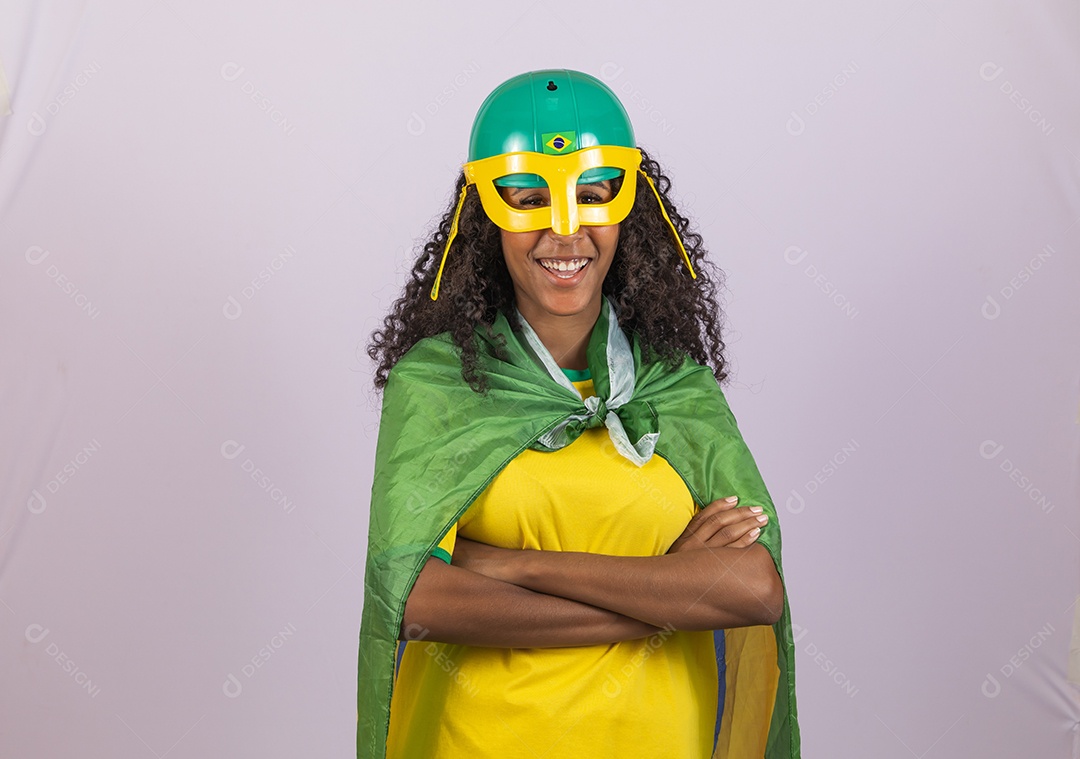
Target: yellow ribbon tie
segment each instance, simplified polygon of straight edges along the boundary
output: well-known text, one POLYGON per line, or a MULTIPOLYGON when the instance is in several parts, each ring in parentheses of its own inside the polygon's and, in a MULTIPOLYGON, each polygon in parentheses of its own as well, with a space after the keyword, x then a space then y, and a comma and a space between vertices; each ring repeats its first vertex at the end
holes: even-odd
POLYGON ((459 218, 461 210, 469 186, 468 182, 461 190, 454 215, 451 228, 433 287, 430 296, 433 301, 437 299, 442 274, 451 245, 457 234, 459 218))
POLYGON ((690 260, 679 235, 665 208, 660 196, 654 184, 649 176, 643 169, 639 168, 639 172, 645 177, 657 200, 664 218, 671 229, 676 242, 682 254, 685 263, 692 277, 696 280, 696 274, 693 269, 690 260))

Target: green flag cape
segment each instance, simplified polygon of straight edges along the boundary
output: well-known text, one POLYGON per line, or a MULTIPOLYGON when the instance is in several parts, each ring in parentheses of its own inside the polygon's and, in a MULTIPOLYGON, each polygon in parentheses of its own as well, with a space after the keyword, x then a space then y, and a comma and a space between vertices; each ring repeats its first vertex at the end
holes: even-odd
MULTIPOLYGON (((767 548, 782 579, 781 535, 775 507, 712 371, 688 357, 672 372, 660 360, 644 364, 638 339, 621 331, 613 305, 605 298, 585 351, 597 398, 581 399, 523 317, 519 333, 500 312, 492 331, 507 338, 501 349, 477 329, 481 368, 490 382, 487 396, 475 392, 462 380, 460 355, 448 332, 419 341, 394 366, 385 385, 372 488, 368 545, 358 663, 358 759, 384 759, 400 627, 407 596, 432 550, 500 471, 524 449, 554 450, 570 443, 586 428, 605 425, 618 452, 638 464, 658 454, 681 476, 698 507, 732 494, 739 496, 741 506, 760 505, 769 518, 757 541, 767 548)), ((715 631, 719 686, 714 757, 796 759, 801 755, 796 706, 794 648, 786 589, 783 614, 776 624, 715 631)))

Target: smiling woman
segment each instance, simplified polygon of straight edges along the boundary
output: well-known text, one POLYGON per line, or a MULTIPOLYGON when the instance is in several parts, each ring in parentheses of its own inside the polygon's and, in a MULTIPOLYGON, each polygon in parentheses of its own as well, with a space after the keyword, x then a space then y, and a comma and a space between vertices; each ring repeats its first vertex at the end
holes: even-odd
POLYGON ((625 110, 607 86, 580 71, 548 70, 516 76, 492 92, 478 112, 454 202, 413 266, 412 276, 369 348, 384 395, 373 484, 358 685, 358 757, 484 757, 545 756, 799 757, 790 615, 783 579, 775 508, 718 385, 726 376, 716 291, 720 275, 668 195, 671 184, 656 162, 637 146, 625 110))
MULTIPOLYGON (((619 235, 619 226, 615 225, 581 227, 572 235, 551 234, 551 229, 526 232, 501 231, 501 242, 507 268, 514 283, 517 309, 541 337, 545 345, 565 369, 586 370, 585 343, 598 313, 600 291, 614 257, 619 235)), ((550 191, 546 186, 538 188, 499 188, 500 194, 512 206, 520 209, 550 206, 550 191)), ((610 181, 577 186, 577 204, 608 203, 613 196, 610 181)))

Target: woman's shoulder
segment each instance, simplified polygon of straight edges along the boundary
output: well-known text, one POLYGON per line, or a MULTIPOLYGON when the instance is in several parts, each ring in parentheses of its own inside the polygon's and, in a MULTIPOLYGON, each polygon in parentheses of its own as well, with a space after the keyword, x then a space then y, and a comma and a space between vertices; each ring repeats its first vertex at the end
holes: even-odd
POLYGON ((711 367, 697 361, 686 350, 676 350, 673 356, 662 355, 657 351, 647 351, 637 335, 633 334, 631 338, 632 351, 639 382, 644 378, 651 382, 678 383, 689 381, 700 381, 702 373, 714 377, 711 367))
POLYGON ((419 339, 404 353, 395 366, 399 364, 428 360, 433 356, 438 356, 453 348, 454 344, 452 333, 448 330, 437 334, 424 337, 419 339))
POLYGON ((437 378, 442 376, 445 369, 452 368, 459 374, 461 366, 460 355, 450 332, 445 332, 422 338, 412 345, 397 361, 388 373, 388 385, 393 380, 407 380, 411 382, 422 381, 426 378, 437 378))
POLYGON ((636 364, 635 397, 647 399, 659 409, 686 404, 703 410, 727 407, 727 400, 711 366, 698 361, 685 351, 680 351, 674 361, 660 356, 653 356, 647 361, 643 360, 640 347, 635 340, 634 351, 636 364))
MULTIPOLYGON (((405 374, 417 367, 426 368, 433 364, 453 367, 460 379, 462 364, 462 350, 449 329, 420 339, 406 351, 391 370, 391 375, 400 367, 399 374, 405 374)), ((499 356, 507 338, 513 328, 508 318, 500 312, 492 324, 480 323, 474 326, 473 335, 477 356, 482 362, 490 358, 499 356)))

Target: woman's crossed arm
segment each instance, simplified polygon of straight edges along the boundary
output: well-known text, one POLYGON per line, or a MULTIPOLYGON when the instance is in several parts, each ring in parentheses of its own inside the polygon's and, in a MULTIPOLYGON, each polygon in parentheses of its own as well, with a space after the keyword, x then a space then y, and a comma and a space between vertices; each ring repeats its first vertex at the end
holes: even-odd
POLYGON ((424 640, 480 646, 512 648, 585 646, 646 637, 660 629, 643 621, 585 603, 532 590, 429 557, 407 599, 400 636, 402 640, 424 640))
POLYGON ((452 643, 506 647, 550 647, 590 645, 645 637, 662 629, 705 630, 776 622, 783 609, 783 587, 767 549, 755 543, 758 514, 719 500, 696 514, 665 556, 630 557, 574 552, 503 549, 457 537, 452 565, 430 558, 410 593, 402 625, 402 640, 425 639, 452 643))

